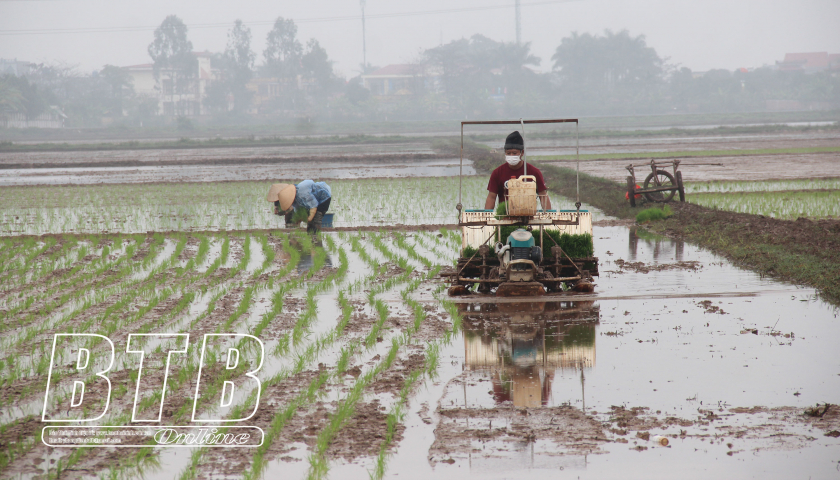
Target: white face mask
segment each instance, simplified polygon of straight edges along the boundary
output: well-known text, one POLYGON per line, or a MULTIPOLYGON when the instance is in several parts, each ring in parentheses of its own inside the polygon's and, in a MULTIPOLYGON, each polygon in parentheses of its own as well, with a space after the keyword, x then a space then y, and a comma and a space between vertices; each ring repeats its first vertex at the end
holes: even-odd
POLYGON ((505 158, 506 162, 511 166, 513 166, 517 164, 521 161, 521 157, 517 155, 506 155, 505 158))

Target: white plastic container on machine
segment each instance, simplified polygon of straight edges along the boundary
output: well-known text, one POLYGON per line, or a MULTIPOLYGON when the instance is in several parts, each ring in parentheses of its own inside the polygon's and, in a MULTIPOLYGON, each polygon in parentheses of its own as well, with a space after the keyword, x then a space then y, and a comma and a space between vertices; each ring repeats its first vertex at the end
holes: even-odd
POLYGON ((508 190, 507 203, 507 214, 510 216, 534 216, 537 212, 537 186, 535 176, 527 175, 522 175, 518 179, 512 178, 505 183, 508 190))

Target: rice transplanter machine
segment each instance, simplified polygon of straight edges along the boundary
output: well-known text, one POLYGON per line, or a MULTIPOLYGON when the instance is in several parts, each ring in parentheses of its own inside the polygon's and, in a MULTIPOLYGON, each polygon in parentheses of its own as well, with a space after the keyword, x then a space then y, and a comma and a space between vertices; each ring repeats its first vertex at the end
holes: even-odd
MULTIPOLYGON (((592 292, 594 288, 593 277, 598 275, 598 258, 593 256, 573 258, 546 232, 555 231, 576 235, 587 234, 592 235, 592 212, 580 209, 579 180, 576 179, 578 191, 574 210, 541 210, 534 177, 527 175, 527 157, 523 156, 525 167, 524 175, 507 181, 506 215, 497 215, 494 210, 463 209, 461 187, 459 183, 458 224, 462 230, 461 255, 455 267, 441 273, 451 283, 449 295, 463 295, 475 292, 500 296, 536 296, 557 292, 592 292), (505 242, 501 242, 503 229, 509 233, 505 242), (553 243, 550 250, 542 248, 544 242, 553 243), (550 255, 544 255, 543 251, 550 251, 550 255)), ((520 125, 524 139, 526 124, 574 123, 576 128, 576 150, 579 159, 578 119, 524 120, 514 121, 461 121, 461 176, 463 171, 463 145, 464 125, 520 125)))

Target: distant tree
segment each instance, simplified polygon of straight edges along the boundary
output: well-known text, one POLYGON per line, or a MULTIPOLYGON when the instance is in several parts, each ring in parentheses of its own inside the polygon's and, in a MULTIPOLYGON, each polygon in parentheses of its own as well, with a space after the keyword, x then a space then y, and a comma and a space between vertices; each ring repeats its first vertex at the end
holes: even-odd
POLYGON ((307 76, 316 80, 320 89, 325 90, 330 89, 334 84, 333 62, 329 60, 326 50, 314 39, 310 39, 307 44, 306 49, 301 58, 301 66, 302 72, 307 76))
POLYGON ((489 97, 500 93, 506 96, 515 94, 517 90, 528 88, 531 78, 536 74, 525 67, 529 65, 539 65, 540 59, 530 53, 530 43, 518 45, 512 42, 498 42, 481 35, 475 35, 468 39, 460 39, 424 52, 425 62, 434 70, 440 71, 443 85, 450 107, 462 113, 487 115, 498 113, 498 108, 489 97))
POLYGON ((297 33, 297 28, 293 20, 278 17, 272 29, 267 36, 267 44, 263 54, 265 61, 265 68, 270 75, 289 80, 294 79, 300 71, 300 64, 302 53, 302 46, 296 37, 297 33))
POLYGON ((622 110, 655 109, 661 96, 659 91, 664 78, 663 61, 652 47, 647 47, 644 35, 633 37, 625 30, 615 33, 607 30, 603 36, 575 33, 563 39, 552 57, 554 70, 558 76, 560 87, 560 101, 565 105, 614 113, 618 113, 622 110))
POLYGON ((252 96, 246 86, 253 74, 255 55, 251 48, 251 32, 249 28, 244 26, 241 20, 237 20, 228 34, 228 40, 225 52, 225 80, 234 98, 234 109, 238 111, 246 110, 252 96))
MULTIPOLYGON (((12 111, 26 114, 28 118, 33 118, 47 111, 50 105, 60 103, 54 94, 42 84, 38 83, 33 79, 25 77, 19 77, 11 75, 7 75, 0 79, 0 85, 4 85, 5 94, 2 96, 6 99, 0 101, 5 104, 3 108, 7 111, 12 111)), ((44 72, 44 65, 33 67, 33 72, 44 72)))
POLYGON ((105 65, 98 75, 107 83, 110 88, 110 95, 111 115, 118 117, 123 115, 124 105, 124 100, 133 95, 133 88, 132 77, 126 70, 116 66, 110 65, 105 65))
MULTIPOLYGON (((187 38, 187 27, 177 16, 171 15, 166 17, 160 26, 154 31, 154 41, 148 46, 148 52, 154 63, 154 76, 160 82, 162 72, 166 72, 172 83, 170 98, 174 100, 174 95, 188 93, 194 89, 194 79, 197 74, 197 60, 192 51, 193 47, 191 42, 187 38)), ((187 112, 187 106, 182 102, 175 102, 175 113, 183 116, 187 112)))
POLYGON ((663 61, 652 47, 647 46, 643 34, 632 38, 626 29, 616 34, 608 30, 603 37, 586 34, 580 35, 575 31, 571 37, 564 38, 552 57, 554 70, 559 72, 567 83, 580 85, 587 84, 594 84, 600 87, 608 87, 614 85, 646 84, 657 81, 663 73, 663 61))
POLYGON ((20 90, 9 81, 7 80, 11 77, 7 76, 0 79, 0 112, 25 112, 24 101, 24 97, 20 90))
POLYGON ((354 105, 357 105, 368 100, 371 95, 370 91, 362 86, 360 77, 356 77, 347 82, 345 94, 350 103, 354 105))

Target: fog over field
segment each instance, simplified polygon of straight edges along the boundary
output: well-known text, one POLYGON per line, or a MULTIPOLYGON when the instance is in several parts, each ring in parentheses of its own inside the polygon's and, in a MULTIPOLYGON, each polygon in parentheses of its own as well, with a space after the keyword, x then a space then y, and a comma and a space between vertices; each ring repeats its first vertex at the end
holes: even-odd
MULTIPOLYGON (((325 0, 317 2, 222 1, 208 0, 113 2, 102 0, 5 0, 0 2, 0 57, 39 62, 65 62, 79 65, 82 70, 100 69, 105 63, 122 66, 149 62, 146 50, 154 30, 168 14, 178 15, 187 25, 196 50, 222 51, 225 47, 226 32, 238 18, 252 29, 254 50, 261 53, 275 17, 292 18, 298 25, 300 38, 317 38, 346 78, 357 75, 362 59, 361 4, 354 0, 325 0)), ((678 1, 657 0, 538 0, 521 2, 521 41, 531 43, 533 53, 542 59, 539 71, 551 70, 550 59, 560 40, 573 32, 599 34, 606 30, 628 30, 633 35, 644 34, 652 47, 671 62, 699 71, 717 68, 759 67, 782 59, 785 52, 840 50, 840 35, 835 20, 840 17, 840 3, 829 0, 778 1, 742 0, 678 1)), ((434 0, 423 2, 368 0, 365 5, 368 62, 374 65, 414 62, 423 50, 477 34, 502 42, 516 40, 514 1, 434 0)))

